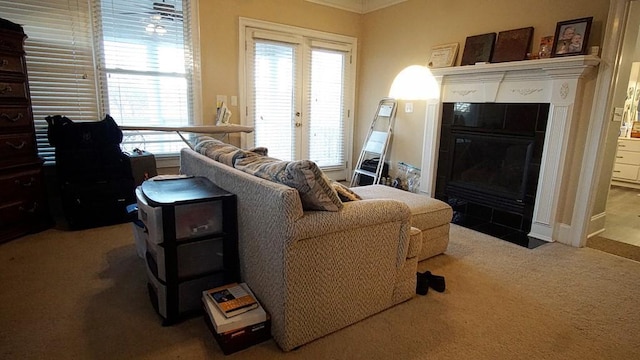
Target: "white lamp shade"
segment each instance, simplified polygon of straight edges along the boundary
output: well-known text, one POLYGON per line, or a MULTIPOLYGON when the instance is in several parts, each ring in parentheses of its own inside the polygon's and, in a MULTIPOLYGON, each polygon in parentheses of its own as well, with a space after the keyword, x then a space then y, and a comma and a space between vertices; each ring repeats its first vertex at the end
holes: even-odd
POLYGON ((437 82, 427 67, 416 65, 411 65, 400 72, 396 77, 393 82, 389 93, 389 97, 402 100, 424 100, 439 98, 439 87, 437 82))

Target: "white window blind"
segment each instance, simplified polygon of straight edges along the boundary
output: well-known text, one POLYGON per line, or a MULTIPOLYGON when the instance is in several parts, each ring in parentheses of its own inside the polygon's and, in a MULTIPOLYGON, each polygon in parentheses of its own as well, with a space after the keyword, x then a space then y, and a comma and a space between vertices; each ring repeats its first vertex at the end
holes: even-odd
POLYGON ((255 116, 255 145, 268 147, 270 156, 284 160, 291 160, 295 159, 294 148, 296 138, 293 125, 297 105, 296 86, 296 65, 295 61, 298 45, 294 43, 276 42, 257 38, 252 42, 253 62, 249 65, 254 74, 252 111, 255 116))
POLYGON ((19 2, 0 0, 0 12, 3 18, 22 25, 28 37, 25 43, 28 75, 39 154, 48 162, 54 161, 54 152, 47 139, 47 124, 44 118, 49 115, 61 114, 78 121, 96 121, 99 116, 93 58, 93 45, 90 14, 88 1, 76 0, 23 0, 19 2))
MULTIPOLYGON (((193 97, 192 88, 194 61, 190 28, 187 23, 191 12, 188 1, 176 0, 151 1, 147 0, 100 0, 100 6, 94 7, 94 22, 102 26, 96 30, 96 47, 99 61, 98 72, 104 108, 120 125, 157 126, 181 126, 193 124, 193 97)), ((177 153, 185 145, 176 134, 157 132, 126 132, 123 147, 141 147, 157 155, 177 153)))
POLYGON ((345 166, 345 124, 346 120, 345 103, 345 88, 349 81, 347 77, 348 52, 338 49, 332 49, 317 47, 317 42, 312 42, 309 52, 308 73, 311 79, 307 88, 308 94, 307 116, 309 129, 309 139, 308 148, 309 158, 324 168, 345 166))

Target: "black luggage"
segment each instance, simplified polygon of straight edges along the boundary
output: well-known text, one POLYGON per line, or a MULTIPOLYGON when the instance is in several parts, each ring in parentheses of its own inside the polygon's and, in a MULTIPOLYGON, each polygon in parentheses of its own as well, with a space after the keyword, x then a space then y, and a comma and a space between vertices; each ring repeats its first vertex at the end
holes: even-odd
POLYGON ((135 184, 129 158, 121 149, 122 132, 113 119, 108 114, 103 120, 94 122, 75 122, 68 118, 60 115, 47 117, 49 143, 55 147, 56 163, 56 171, 62 207, 69 229, 82 229, 131 221, 131 217, 126 210, 127 205, 135 202, 135 184))
POLYGON ((62 184, 61 191, 62 206, 68 226, 71 230, 76 230, 128 222, 132 220, 126 209, 127 205, 135 203, 134 186, 133 178, 123 178, 110 180, 90 182, 70 182, 62 184))

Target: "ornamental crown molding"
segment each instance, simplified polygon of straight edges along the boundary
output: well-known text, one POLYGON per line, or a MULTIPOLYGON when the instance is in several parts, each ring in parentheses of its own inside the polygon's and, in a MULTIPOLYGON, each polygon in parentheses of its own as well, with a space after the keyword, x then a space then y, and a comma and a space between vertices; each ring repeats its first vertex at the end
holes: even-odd
POLYGON ((344 10, 355 12, 361 14, 365 14, 374 11, 400 3, 407 1, 405 0, 305 0, 311 2, 344 10))

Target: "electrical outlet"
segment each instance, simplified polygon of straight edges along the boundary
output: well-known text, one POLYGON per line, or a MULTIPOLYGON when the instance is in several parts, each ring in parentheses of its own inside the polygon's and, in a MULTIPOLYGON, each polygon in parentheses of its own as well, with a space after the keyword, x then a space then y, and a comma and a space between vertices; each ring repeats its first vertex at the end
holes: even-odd
POLYGON ((237 96, 231 96, 231 106, 235 106, 239 105, 237 103, 238 100, 237 96))

